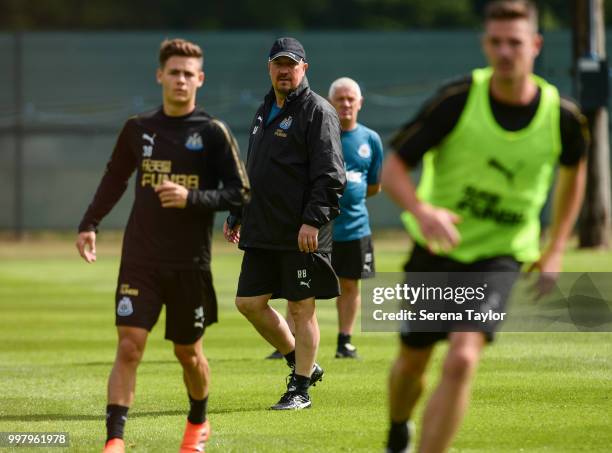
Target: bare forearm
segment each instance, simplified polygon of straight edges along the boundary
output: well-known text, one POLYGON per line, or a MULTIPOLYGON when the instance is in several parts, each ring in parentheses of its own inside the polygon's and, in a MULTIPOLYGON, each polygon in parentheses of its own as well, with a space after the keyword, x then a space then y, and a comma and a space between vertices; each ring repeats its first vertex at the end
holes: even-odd
POLYGON ((553 220, 548 249, 562 252, 571 233, 581 207, 584 195, 584 191, 586 178, 586 162, 583 158, 576 167, 561 167, 557 185, 555 191, 553 207, 553 220))
POLYGON ((383 189, 392 199, 400 207, 413 213, 418 210, 420 203, 416 193, 416 188, 409 174, 409 169, 399 157, 395 153, 391 153, 387 158, 383 166, 381 180, 383 189))
POLYGON ((431 247, 447 252, 458 245, 461 240, 461 236, 455 225, 461 221, 460 216, 450 210, 436 207, 419 199, 417 195, 415 186, 408 172, 409 169, 396 154, 392 154, 387 159, 383 167, 382 176, 382 184, 385 190, 396 203, 403 209, 411 212, 418 222, 423 237, 431 247))

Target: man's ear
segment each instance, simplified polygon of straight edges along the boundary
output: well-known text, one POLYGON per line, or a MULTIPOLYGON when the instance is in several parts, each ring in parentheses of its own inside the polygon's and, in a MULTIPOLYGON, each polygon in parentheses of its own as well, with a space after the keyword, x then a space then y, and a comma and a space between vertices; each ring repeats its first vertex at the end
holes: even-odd
POLYGON ((537 57, 540 53, 543 46, 544 40, 543 35, 537 33, 535 39, 536 55, 537 57))
POLYGON ((162 70, 161 68, 158 68, 156 72, 156 80, 158 84, 161 84, 162 70))

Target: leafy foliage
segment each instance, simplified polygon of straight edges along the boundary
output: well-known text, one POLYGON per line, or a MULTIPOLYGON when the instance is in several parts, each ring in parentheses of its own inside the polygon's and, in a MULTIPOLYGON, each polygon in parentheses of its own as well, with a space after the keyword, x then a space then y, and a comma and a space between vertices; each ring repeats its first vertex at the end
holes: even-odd
MULTIPOLYGON (((118 0, 3 0, 0 4, 0 29, 50 30, 61 29, 103 29, 107 30, 140 29, 179 29, 202 30, 254 29, 296 30, 341 29, 400 30, 419 28, 465 28, 478 26, 486 0, 311 0, 307 1, 289 0, 235 0, 228 2, 197 0, 133 0, 129 2, 118 0)), ((542 11, 543 23, 546 29, 571 26, 571 2, 563 0, 541 0, 537 2, 542 11)), ((606 10, 606 23, 612 21, 612 0, 605 0, 606 10)))

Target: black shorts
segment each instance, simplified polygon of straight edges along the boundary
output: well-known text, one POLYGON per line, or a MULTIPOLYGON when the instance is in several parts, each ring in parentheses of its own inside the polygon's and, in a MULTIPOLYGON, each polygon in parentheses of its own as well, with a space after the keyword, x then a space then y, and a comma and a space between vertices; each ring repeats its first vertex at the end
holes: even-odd
POLYGON ((334 241, 332 252, 332 265, 337 275, 342 278, 354 280, 372 278, 375 274, 375 269, 373 249, 371 236, 366 236, 359 239, 348 241, 334 241))
POLYGON ((253 248, 245 249, 242 263, 237 292, 237 297, 253 297, 272 293, 272 298, 283 298, 293 302, 313 297, 317 299, 329 299, 340 295, 339 281, 331 265, 331 261, 328 253, 305 253, 297 251, 283 251, 253 248))
MULTIPOLYGON (((415 245, 410 258, 404 267, 407 281, 409 282, 411 273, 435 272, 440 273, 472 273, 474 280, 485 278, 481 282, 487 284, 487 294, 495 295, 494 311, 500 313, 504 312, 506 303, 512 288, 520 272, 521 264, 512 256, 499 256, 476 261, 472 263, 464 263, 432 254, 422 247, 415 245)), ((482 331, 486 338, 487 342, 493 342, 495 335, 495 330, 500 326, 498 322, 486 324, 472 324, 457 326, 450 325, 447 331, 421 332, 410 331, 410 322, 404 322, 402 326, 401 341, 407 346, 414 348, 426 348, 441 340, 446 339, 451 331, 482 331)))
POLYGON ((178 344, 192 344, 203 335, 205 327, 217 321, 217 300, 213 285, 211 272, 202 270, 180 270, 149 268, 122 263, 120 268, 116 293, 116 325, 138 327, 151 331, 158 319, 163 305, 166 304, 166 323, 165 338, 178 344))

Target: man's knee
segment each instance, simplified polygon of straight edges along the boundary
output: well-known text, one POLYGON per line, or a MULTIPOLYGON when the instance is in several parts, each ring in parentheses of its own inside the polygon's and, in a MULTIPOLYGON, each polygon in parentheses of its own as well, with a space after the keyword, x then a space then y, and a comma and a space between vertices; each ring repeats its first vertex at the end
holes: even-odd
POLYGON ((138 365, 142 358, 144 350, 144 344, 133 338, 129 337, 124 337, 119 339, 118 347, 117 360, 123 363, 134 366, 134 365, 138 365))
POLYGON ((236 297, 235 304, 238 309, 240 313, 247 317, 262 311, 267 307, 267 299, 263 298, 255 297, 236 297))
POLYGON ((247 315, 249 311, 250 307, 250 305, 246 299, 237 297, 235 301, 235 304, 238 309, 243 315, 247 315))
POLYGON ((450 349, 444 364, 443 372, 446 377, 453 379, 464 379, 470 377, 476 368, 480 357, 480 350, 476 347, 462 347, 464 348, 450 349))
POLYGON ((359 281, 354 279, 339 278, 340 283, 342 295, 348 296, 355 297, 359 294, 359 281))
POLYGON ((448 353, 444 363, 443 372, 446 377, 453 379, 464 379, 468 378, 472 375, 476 368, 480 359, 480 355, 485 343, 485 338, 483 334, 478 332, 454 332, 449 335, 450 344, 448 353))
POLYGON ((188 345, 184 345, 174 344, 174 353, 176 357, 183 367, 193 367, 197 365, 200 360, 200 356, 202 355, 198 349, 200 346, 200 342, 194 344, 188 345))
POLYGON ((306 322, 310 320, 314 317, 315 313, 315 304, 314 299, 308 299, 297 302, 288 302, 288 310, 290 314, 296 323, 306 322))
POLYGON ((407 378, 419 378, 423 376, 425 372, 431 353, 433 347, 421 348, 423 349, 410 348, 402 344, 397 360, 396 358, 395 369, 403 376, 407 378))

